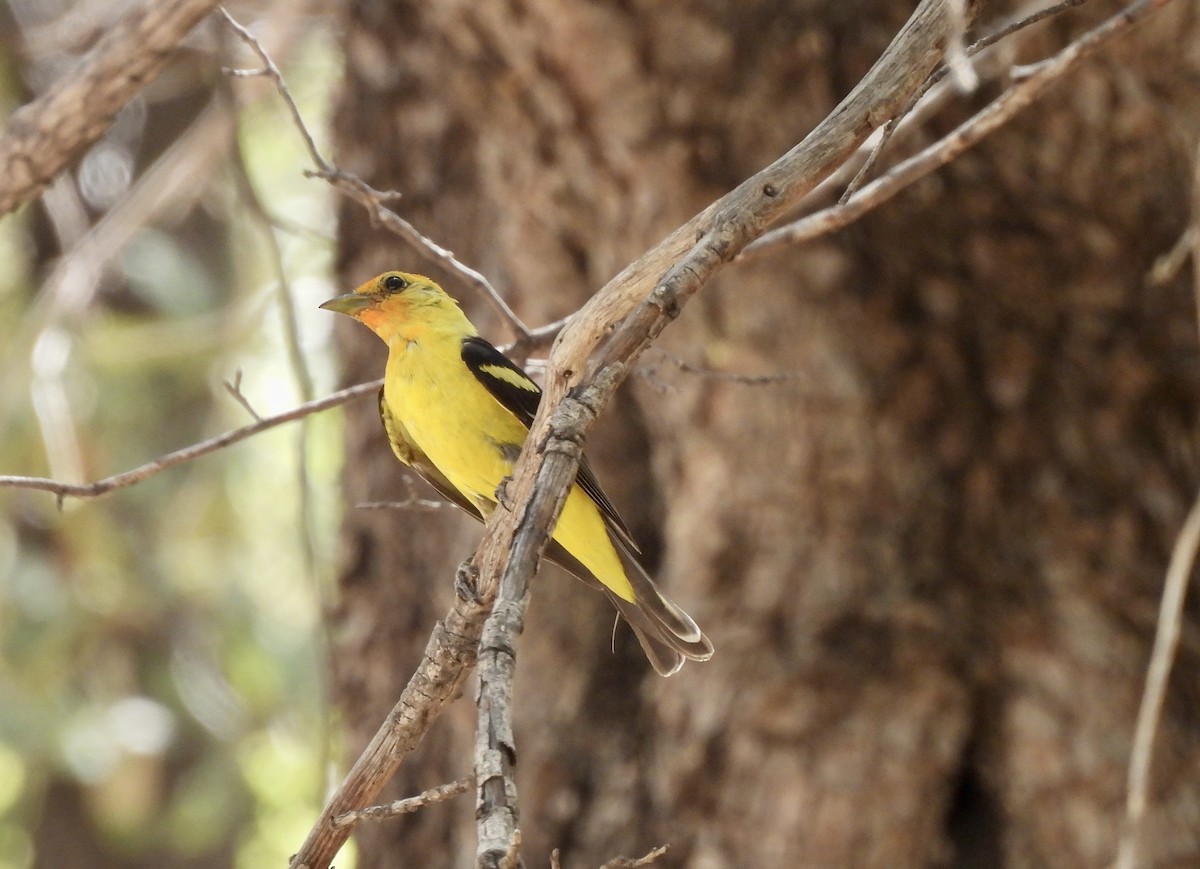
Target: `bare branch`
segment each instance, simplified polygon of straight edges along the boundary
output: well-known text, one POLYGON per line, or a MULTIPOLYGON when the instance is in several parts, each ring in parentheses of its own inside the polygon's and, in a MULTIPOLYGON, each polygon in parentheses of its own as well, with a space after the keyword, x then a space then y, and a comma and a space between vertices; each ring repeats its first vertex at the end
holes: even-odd
MULTIPOLYGON (((948 65, 937 68, 913 95, 906 106, 884 126, 878 139, 838 201, 843 206, 865 182, 871 170, 897 131, 909 128, 916 115, 919 103, 922 107, 922 113, 931 112, 942 100, 935 99, 925 100, 926 95, 934 92, 937 85, 944 81, 949 70, 948 65)), ((974 58, 1001 41, 1044 20, 1086 3, 1088 0, 1063 0, 1063 2, 1017 17, 966 47, 965 58, 974 58)), ((987 63, 985 54, 983 61, 972 64, 971 68, 974 75, 1005 73, 1009 70, 1006 62, 1003 68, 989 69, 996 65, 987 63)), ((856 161, 848 161, 843 167, 820 184, 814 193, 834 181, 856 161)))
MULTIPOLYGON (((137 232, 162 213, 184 211, 204 190, 192 179, 206 175, 209 167, 223 152, 233 132, 232 116, 223 101, 214 98, 182 135, 140 176, 127 194, 58 259, 29 310, 25 312, 0 351, 0 391, 12 392, 19 388, 16 384, 27 369, 21 360, 28 357, 45 331, 86 311, 110 262, 137 232)), ((12 403, 0 407, 0 429, 14 409, 12 403)))
POLYGON ((474 782, 474 778, 467 777, 427 790, 416 796, 399 800, 386 804, 368 807, 341 815, 333 819, 332 824, 336 826, 352 826, 363 821, 381 821, 417 811, 429 805, 448 800, 470 790, 474 782))
MULTIPOLYGON (((1156 633, 1137 719, 1129 764, 1125 818, 1122 827, 1114 869, 1134 869, 1138 863, 1137 855, 1142 823, 1147 806, 1154 744, 1161 717, 1169 680, 1181 633, 1184 604, 1189 580, 1194 571, 1200 546, 1200 494, 1198 494, 1175 542, 1162 593, 1156 627, 1156 633)), ((1200 147, 1193 162, 1192 208, 1191 223, 1193 281, 1198 327, 1200 327, 1200 228, 1200 147)))
POLYGON ((968 93, 972 92, 979 86, 979 77, 970 62, 966 47, 966 31, 970 21, 969 4, 970 0, 950 0, 947 6, 951 26, 946 43, 946 67, 950 72, 959 90, 968 93))
POLYGON ((222 5, 218 10, 230 27, 257 56, 263 64, 262 69, 252 70, 227 70, 228 74, 245 77, 266 75, 272 79, 302 137, 311 159, 323 171, 332 171, 334 167, 325 160, 317 146, 314 138, 304 122, 298 106, 279 69, 270 55, 255 36, 235 19, 222 5))
POLYGON ((1180 638, 1183 609, 1188 581, 1194 569, 1200 544, 1200 495, 1191 508, 1177 539, 1168 568, 1160 605, 1156 634, 1137 719, 1129 765, 1126 814, 1120 838, 1114 869, 1134 869, 1137 865, 1137 850, 1141 824, 1147 807, 1150 769, 1155 738, 1161 716, 1171 670, 1180 638))
POLYGON ((293 409, 228 432, 170 453, 130 470, 91 483, 75 484, 39 477, 0 475, 0 488, 24 488, 50 492, 58 496, 60 504, 67 497, 86 499, 96 498, 141 482, 169 468, 195 459, 245 439, 265 430, 348 402, 363 395, 376 393, 382 385, 382 379, 346 388, 323 398, 303 404, 293 409))
MULTIPOLYGON (((751 386, 773 385, 802 379, 804 374, 798 371, 781 372, 773 374, 751 375, 718 370, 694 364, 657 348, 650 348, 654 355, 668 363, 675 368, 684 373, 709 379, 751 386)), ((643 363, 643 367, 638 372, 650 376, 658 369, 651 364, 643 363)))
POLYGON ((367 502, 356 504, 355 509, 380 510, 440 510, 455 507, 448 500, 434 500, 422 498, 416 493, 413 479, 410 475, 403 478, 409 493, 403 501, 389 501, 367 502))
POLYGON ((429 262, 451 271, 482 296, 517 335, 519 341, 529 342, 533 341, 533 333, 516 314, 484 275, 459 260, 455 254, 422 234, 410 223, 382 203, 400 195, 376 190, 355 175, 339 169, 307 173, 322 178, 344 194, 357 201, 368 211, 374 223, 381 226, 405 241, 419 254, 429 262))
POLYGON ((69 74, 60 79, 44 94, 13 113, 0 141, 0 216, 11 211, 38 195, 58 174, 105 134, 119 110, 159 75, 182 38, 215 7, 217 0, 155 0, 130 11, 69 74))
POLYGON ((767 233, 747 247, 740 257, 745 258, 824 235, 850 224, 920 179, 953 160, 1034 102, 1046 90, 1107 42, 1124 33, 1134 23, 1171 0, 1143 0, 1131 5, 1073 42, 1056 55, 1026 69, 1028 73, 983 109, 944 138, 901 163, 851 197, 846 203, 833 206, 767 233))

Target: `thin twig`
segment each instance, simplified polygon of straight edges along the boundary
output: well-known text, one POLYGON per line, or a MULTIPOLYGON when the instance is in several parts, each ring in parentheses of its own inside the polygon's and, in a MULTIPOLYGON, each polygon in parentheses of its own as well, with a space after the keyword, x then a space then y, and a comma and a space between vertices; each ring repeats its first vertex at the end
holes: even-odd
POLYGON ((271 77, 304 141, 311 158, 318 167, 325 171, 332 171, 333 167, 324 159, 310 131, 304 122, 298 106, 287 85, 280 70, 270 55, 255 36, 232 16, 224 6, 217 8, 226 22, 250 49, 256 54, 263 65, 261 70, 253 71, 257 75, 267 75, 271 77))
POLYGON ((947 40, 945 66, 950 72, 959 90, 965 93, 972 93, 979 86, 979 77, 970 62, 966 46, 966 31, 969 23, 968 0, 949 0, 948 7, 951 25, 947 40))
MULTIPOLYGON (((862 166, 839 198, 838 204, 843 205, 865 184, 871 170, 898 130, 907 127, 919 104, 923 106, 926 95, 945 79, 950 70, 948 65, 943 65, 935 69, 902 109, 883 127, 877 141, 864 144, 872 146, 869 155, 862 166)), ((1088 0, 1065 0, 1059 3, 1016 18, 966 47, 964 54, 966 58, 973 58, 1002 40, 1044 20, 1084 4, 1088 0)), ((970 67, 976 76, 985 68, 977 63, 970 67)))
POLYGON ((1180 637, 1183 608, 1189 579, 1195 566, 1200 542, 1200 495, 1198 495, 1178 536, 1168 568, 1160 604, 1156 633, 1137 719, 1129 765, 1126 812, 1114 869, 1133 869, 1137 864, 1137 851, 1141 825, 1147 806, 1151 763, 1155 739, 1166 695, 1170 674, 1180 637))
POLYGON ((895 117, 888 120, 881 129, 878 138, 866 159, 837 201, 839 205, 844 205, 850 198, 864 183, 892 138, 900 123, 916 104, 918 97, 914 96, 904 110, 895 117))
POLYGON ((319 178, 331 184, 338 191, 362 204, 374 222, 402 239, 427 260, 448 270, 481 295, 514 332, 523 346, 535 342, 535 333, 526 326, 483 274, 462 262, 453 252, 434 242, 384 204, 401 197, 399 192, 377 190, 355 174, 341 169, 325 158, 318 147, 281 72, 262 45, 250 31, 235 20, 225 8, 219 10, 232 29, 254 52, 264 64, 261 73, 270 77, 284 102, 316 168, 305 172, 306 176, 319 178))
POLYGON ((1070 44, 1057 54, 1028 69, 1028 74, 1014 83, 1002 94, 947 136, 896 166, 857 193, 847 202, 819 211, 765 234, 744 249, 739 258, 745 259, 833 232, 850 224, 920 179, 950 162, 1034 102, 1046 88, 1055 83, 1103 45, 1122 34, 1132 25, 1171 0, 1141 0, 1124 9, 1070 44))
POLYGON ((386 804, 372 806, 342 814, 331 820, 334 826, 352 826, 363 821, 380 821, 396 817, 400 815, 415 812, 429 805, 445 801, 467 792, 473 786, 474 780, 468 776, 458 780, 427 790, 416 796, 399 800, 386 804))
POLYGON ((248 413, 256 422, 261 422, 262 418, 253 407, 249 400, 241 390, 242 374, 241 369, 236 369, 233 380, 225 380, 223 383, 227 391, 248 413))
MULTIPOLYGON (((1155 638, 1136 724, 1129 764, 1125 820, 1122 827, 1114 869, 1134 869, 1138 862, 1137 855, 1142 823, 1147 806, 1154 745, 1181 632, 1184 605, 1188 582, 1194 570, 1200 545, 1200 494, 1198 494, 1177 538, 1168 567, 1157 620, 1155 638)), ((1193 166, 1192 203, 1191 207, 1193 286, 1198 332, 1200 332, 1200 229, 1200 150, 1198 146, 1193 166)))
POLYGON ((409 498, 402 501, 383 501, 363 502, 355 504, 353 508, 362 510, 429 511, 434 511, 455 506, 447 501, 436 501, 428 499, 414 498, 409 498))
POLYGON ((0 488, 24 488, 50 492, 57 495, 60 506, 67 497, 83 499, 96 498, 141 482, 171 467, 190 461, 247 438, 267 429, 343 404, 362 396, 376 393, 383 383, 382 379, 350 387, 276 415, 263 418, 256 423, 232 430, 165 455, 135 468, 91 483, 75 484, 39 477, 0 475, 0 488))
POLYGON ((1146 278, 1152 285, 1163 286, 1175 278, 1189 259, 1194 259, 1194 250, 1200 238, 1200 227, 1194 222, 1188 224, 1180 236, 1168 251, 1156 258, 1146 278))
POLYGON ((640 869, 653 863, 659 858, 667 854, 669 850, 669 846, 665 844, 656 847, 640 858, 617 857, 603 864, 599 869, 640 869))
POLYGON ((968 47, 969 53, 973 54, 1000 41, 1017 32, 1046 19, 1057 15, 1070 9, 1084 5, 1089 0, 1062 0, 1060 2, 1020 17, 984 36, 968 47))
POLYGON ((378 510, 439 510, 454 507, 450 502, 442 499, 436 500, 422 498, 416 493, 412 476, 404 476, 404 481, 409 493, 408 497, 401 501, 384 501, 366 502, 355 504, 355 509, 378 510))

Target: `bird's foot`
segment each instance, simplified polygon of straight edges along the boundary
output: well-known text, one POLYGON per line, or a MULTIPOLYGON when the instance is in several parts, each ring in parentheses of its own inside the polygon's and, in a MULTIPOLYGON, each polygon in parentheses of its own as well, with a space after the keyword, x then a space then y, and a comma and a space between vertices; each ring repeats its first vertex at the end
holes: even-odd
POLYGON ((497 503, 502 507, 507 510, 511 509, 511 500, 508 496, 507 490, 508 486, 512 479, 512 476, 505 476, 497 487, 495 493, 497 503))
POLYGON ((456 570, 454 588, 458 598, 470 603, 477 604, 481 602, 478 586, 480 574, 478 567, 473 563, 472 559, 468 558, 462 562, 456 570))

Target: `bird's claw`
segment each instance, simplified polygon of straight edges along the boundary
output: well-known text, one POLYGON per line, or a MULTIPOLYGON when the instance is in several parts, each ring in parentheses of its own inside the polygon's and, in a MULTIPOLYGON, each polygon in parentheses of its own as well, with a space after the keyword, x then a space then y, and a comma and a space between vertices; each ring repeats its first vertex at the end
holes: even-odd
POLYGON ((479 594, 478 583, 480 574, 477 566, 473 563, 472 559, 468 558, 462 562, 456 570, 454 586, 456 595, 460 599, 473 604, 478 604, 482 601, 479 594))
POLYGON ((510 510, 512 502, 508 496, 507 490, 508 484, 512 481, 512 476, 505 476, 498 485, 495 492, 497 503, 506 510, 510 510))

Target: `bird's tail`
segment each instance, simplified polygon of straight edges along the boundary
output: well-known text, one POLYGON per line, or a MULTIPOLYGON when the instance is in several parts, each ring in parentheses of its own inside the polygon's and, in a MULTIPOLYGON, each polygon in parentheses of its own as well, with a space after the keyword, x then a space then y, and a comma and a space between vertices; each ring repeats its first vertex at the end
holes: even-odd
POLYGON ((706 661, 714 654, 712 644, 696 623, 684 610, 663 594, 622 541, 615 541, 620 552, 636 601, 632 602, 619 597, 598 581, 583 565, 552 539, 545 555, 588 584, 603 589, 620 614, 629 624, 653 667, 660 675, 669 676, 678 671, 685 660, 706 661))

